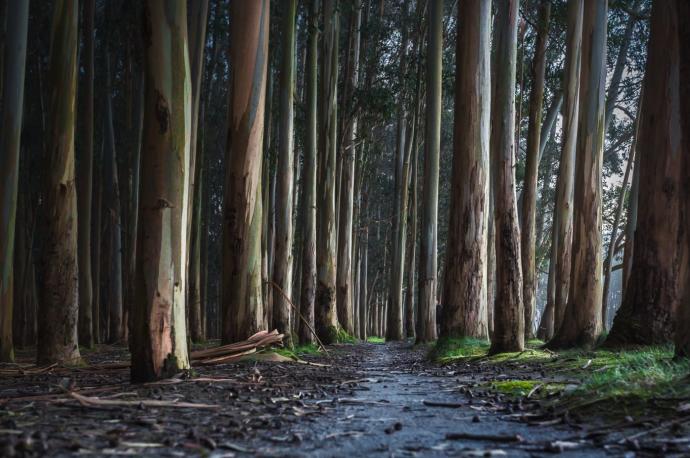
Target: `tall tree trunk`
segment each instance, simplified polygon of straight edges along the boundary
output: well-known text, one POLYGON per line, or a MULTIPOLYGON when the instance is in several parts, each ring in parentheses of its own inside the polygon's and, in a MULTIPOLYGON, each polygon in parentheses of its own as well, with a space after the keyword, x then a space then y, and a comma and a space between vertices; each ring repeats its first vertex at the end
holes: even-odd
POLYGON ((92 307, 92 331, 94 343, 101 343, 103 334, 101 332, 101 266, 102 202, 103 186, 102 182, 103 174, 103 167, 104 147, 103 149, 104 139, 102 139, 100 153, 94 162, 96 169, 94 172, 92 216, 91 231, 92 235, 91 252, 93 296, 92 307))
POLYGON ((484 0, 464 0, 458 11, 458 29, 456 48, 456 73, 453 170, 447 254, 443 296, 444 300, 441 323, 441 337, 467 337, 488 338, 487 319, 487 286, 486 282, 487 232, 489 201, 489 182, 490 84, 490 55, 491 3, 484 0))
POLYGON ((553 233, 555 244, 558 248, 555 252, 554 325, 554 333, 560 329, 569 296, 572 255, 574 180, 575 158, 577 142, 577 123, 579 118, 580 78, 582 51, 582 29, 584 0, 570 0, 568 6, 565 67, 563 85, 564 96, 563 135, 555 208, 555 217, 556 227, 553 233))
POLYGON ((524 316, 522 296, 522 275, 520 259, 520 239, 515 196, 515 178, 514 171, 516 151, 515 132, 515 102, 514 93, 516 70, 516 63, 518 0, 507 0, 498 3, 495 21, 495 35, 496 49, 493 62, 501 62, 507 70, 503 72, 495 72, 494 90, 492 92, 492 136, 491 142, 493 169, 495 173, 495 196, 494 201, 496 269, 496 287, 494 311, 494 332, 490 350, 492 354, 509 351, 522 351, 524 347, 524 316))
MULTIPOLYGON (((681 212, 681 221, 684 228, 690 227, 690 45, 690 3, 680 0, 675 0, 675 7, 678 20, 679 64, 679 98, 681 122, 680 132, 681 136, 682 173, 681 180, 682 203, 681 212)), ((685 268, 680 302, 677 314, 677 323, 675 334, 675 352, 677 356, 686 358, 690 356, 690 270, 685 268)), ((686 232, 683 239, 686 254, 690 249, 690 238, 686 232)))
MULTIPOLYGON (((414 121, 414 134, 410 145, 412 158, 411 167, 411 211, 409 224, 410 234, 409 241, 410 239, 407 270, 408 279, 405 302, 406 306, 406 336, 409 338, 415 337, 415 309, 414 305, 416 288, 415 287, 416 249, 418 226, 418 166, 419 146, 418 142, 419 128, 419 118, 421 111, 421 65, 419 65, 418 72, 417 90, 415 103, 416 109, 416 113, 414 121)), ((418 37, 418 41, 421 42, 421 37, 418 37)))
POLYGON ((93 153, 94 83, 94 36, 95 0, 85 0, 83 13, 84 27, 83 37, 84 43, 83 53, 85 73, 84 93, 80 97, 82 104, 82 137, 81 154, 77 178, 78 220, 79 291, 79 314, 78 337, 80 344, 87 347, 92 347, 94 343, 92 314, 93 292, 91 260, 91 219, 93 176, 93 153))
POLYGON ((418 276, 418 293, 417 342, 421 343, 433 341, 436 337, 437 243, 439 168, 441 113, 441 99, 443 19, 443 0, 429 0, 426 85, 426 111, 424 175, 422 206, 423 210, 420 245, 420 260, 418 276))
MULTIPOLYGON (((351 120, 346 118, 345 137, 345 142, 342 158, 342 171, 340 193, 337 268, 337 297, 338 319, 342 327, 351 335, 355 335, 354 316, 352 253, 353 240, 352 235, 354 204, 356 149, 356 142, 358 122, 356 114, 352 114, 351 120)), ((352 5, 353 11, 350 19, 351 51, 348 58, 350 64, 347 71, 346 92, 346 99, 351 100, 358 86, 361 34, 362 7, 360 0, 355 0, 352 5)), ((347 102, 348 111, 352 112, 352 102, 347 102)))
POLYGON ((106 50, 105 56, 106 62, 105 113, 106 158, 105 156, 106 224, 107 229, 106 233, 108 250, 107 257, 107 304, 109 312, 109 342, 118 343, 122 341, 123 305, 122 260, 121 202, 120 202, 118 173, 112 103, 110 66, 109 59, 109 54, 106 50))
POLYGON ((304 221, 302 225, 303 234, 302 245, 302 265, 300 313, 306 323, 300 319, 299 334, 299 344, 308 344, 313 343, 314 337, 308 326, 314 326, 314 310, 316 279, 316 207, 317 153, 317 90, 318 22, 318 0, 309 0, 308 25, 307 59, 305 76, 306 94, 306 120, 305 133, 303 198, 302 199, 304 221))
POLYGON ((576 290, 578 294, 570 294, 562 324, 549 344, 553 348, 580 346, 589 347, 595 344, 602 330, 601 316, 602 296, 602 238, 601 234, 602 214, 602 165, 604 141, 604 95, 606 79, 606 54, 607 0, 585 3, 583 16, 582 41, 583 56, 580 83, 581 106, 579 117, 575 179, 574 222, 572 258, 570 287, 576 290))
POLYGON ((360 276, 359 301, 360 305, 359 310, 359 326, 360 338, 366 342, 368 335, 368 326, 370 318, 370 312, 368 292, 368 251, 369 239, 368 202, 368 196, 366 188, 362 192, 360 235, 360 241, 359 245, 361 260, 360 270, 361 272, 360 276))
POLYGON ((222 342, 229 343, 245 339, 260 330, 264 323, 261 277, 261 227, 262 217, 261 184, 262 149, 266 79, 268 63, 269 0, 249 2, 232 2, 231 7, 231 17, 243 18, 232 27, 230 57, 235 64, 231 75, 228 143, 226 157, 226 167, 223 234, 223 325, 222 342))
POLYGON ((13 270, 19 165, 20 142, 22 122, 24 84, 29 8, 29 0, 21 2, 9 2, 6 7, 7 17, 7 39, 4 44, 4 56, 3 83, 0 87, 2 94, 2 107, 3 111, 0 159, 0 362, 12 362, 14 358, 12 327, 13 297, 13 270))
POLYGON ((189 267, 188 271, 189 285, 187 303, 189 310, 189 317, 190 337, 193 342, 200 342, 204 340, 202 309, 204 305, 202 301, 202 268, 201 264, 202 222, 202 190, 204 175, 204 155, 203 144, 200 140, 199 126, 202 121, 200 109, 202 76, 204 64, 204 53, 206 46, 206 30, 208 19, 208 10, 209 0, 198 0, 189 4, 191 8, 189 19, 190 32, 189 37, 189 50, 191 74, 191 89, 192 93, 190 149, 191 161, 190 173, 192 178, 190 214, 189 267))
POLYGON ((49 126, 47 143, 47 182, 45 207, 46 221, 43 260, 43 282, 41 286, 42 298, 39 302, 37 364, 48 364, 57 362, 75 363, 81 359, 77 341, 78 307, 77 225, 76 214, 75 159, 74 144, 78 33, 78 2, 74 0, 59 0, 55 3, 52 29, 49 80, 49 126))
POLYGON ((618 231, 627 194, 627 186, 629 181, 633 163, 636 155, 636 146, 639 128, 640 108, 642 105, 642 99, 638 103, 638 110, 635 121, 635 133, 631 145, 623 180, 619 194, 613 221, 611 233, 604 263, 604 280, 602 304, 602 325, 605 332, 608 326, 608 299, 611 281, 614 257, 616 258, 618 241, 618 231))
POLYGON ((190 70, 187 43, 187 14, 186 1, 146 0, 144 13, 145 87, 144 135, 141 168, 142 179, 140 192, 135 302, 131 308, 130 323, 131 378, 133 382, 145 382, 169 376, 189 368, 185 308, 186 292, 186 238, 189 196, 189 185, 191 114, 190 70))
POLYGON ((641 156, 639 210, 631 275, 622 303, 606 341, 607 346, 638 344, 645 345, 663 344, 672 341, 676 314, 680 298, 684 257, 683 248, 684 227, 680 224, 681 191, 680 170, 682 164, 681 129, 680 122, 678 17, 672 2, 654 2, 652 9, 649 49, 644 85, 644 110, 640 112, 638 148, 641 156))
POLYGON ((409 162, 406 162, 407 100, 405 86, 407 66, 408 32, 408 0, 402 3, 401 19, 402 23, 400 57, 399 81, 401 94, 398 106, 397 131, 395 159, 395 184, 394 191, 395 205, 393 217, 392 257, 391 276, 389 286, 387 325, 386 340, 401 340, 403 336, 403 288, 406 228, 402 221, 406 219, 408 182, 409 162))
POLYGON ((319 114, 320 126, 319 124, 320 160, 319 167, 317 229, 317 287, 315 309, 316 330, 323 343, 333 343, 337 336, 338 322, 336 308, 336 251, 337 247, 336 228, 335 194, 337 138, 337 91, 338 69, 339 14, 336 5, 338 0, 322 0, 323 26, 321 84, 320 98, 322 103, 319 114))
MULTIPOLYGON (((276 203, 275 254, 273 280, 283 291, 288 298, 292 298, 293 238, 293 196, 294 150, 293 125, 294 117, 295 57, 295 21, 297 0, 288 0, 283 11, 282 58, 280 73, 280 116, 278 166, 276 189, 276 203)), ((290 304, 284 295, 279 293, 273 295, 273 326, 285 335, 286 344, 291 345, 290 330, 290 304)))
POLYGON ((538 26, 535 48, 535 53, 532 65, 532 85, 529 106, 529 123, 527 141, 526 166, 522 208, 521 247, 523 279, 523 295, 525 319, 525 338, 530 340, 534 335, 534 320, 536 309, 537 276, 536 271, 536 230, 535 230, 540 141, 542 121, 542 112, 544 93, 546 58, 551 4, 550 0, 540 0, 538 26))

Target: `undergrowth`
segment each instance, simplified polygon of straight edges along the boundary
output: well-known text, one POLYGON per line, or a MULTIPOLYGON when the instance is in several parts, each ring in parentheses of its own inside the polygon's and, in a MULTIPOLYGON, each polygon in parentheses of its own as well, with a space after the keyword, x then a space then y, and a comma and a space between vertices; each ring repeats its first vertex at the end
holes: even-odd
POLYGON ((555 407, 574 409, 587 408, 598 404, 602 401, 617 401, 601 405, 607 410, 618 409, 641 409, 651 400, 674 400, 690 398, 690 362, 674 360, 672 347, 643 347, 618 351, 604 350, 585 351, 581 350, 569 350, 556 353, 542 349, 543 342, 530 340, 525 351, 488 356, 489 343, 481 340, 464 338, 439 340, 430 353, 430 359, 443 365, 458 362, 475 362, 485 367, 494 367, 497 373, 510 375, 508 379, 495 380, 485 384, 489 390, 516 397, 531 395, 536 398, 549 398, 555 407))
POLYGON ((377 344, 383 344, 385 343, 385 339, 381 337, 375 336, 371 336, 367 338, 367 342, 377 344))
POLYGON ((320 354, 320 348, 315 344, 308 344, 306 345, 300 345, 290 348, 285 347, 283 348, 276 348, 271 351, 275 351, 274 352, 287 357, 299 359, 298 358, 303 355, 313 355, 320 354))
POLYGON ((357 342, 357 339, 342 328, 339 327, 336 337, 336 342, 339 343, 350 343, 352 344, 357 342))

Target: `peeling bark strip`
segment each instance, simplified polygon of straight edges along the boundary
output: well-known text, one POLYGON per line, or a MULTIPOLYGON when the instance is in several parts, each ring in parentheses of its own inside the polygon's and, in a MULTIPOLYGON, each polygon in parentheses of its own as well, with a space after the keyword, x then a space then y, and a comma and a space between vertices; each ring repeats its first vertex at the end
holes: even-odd
POLYGON ((74 363, 81 359, 77 342, 78 292, 77 237, 74 136, 77 72, 78 18, 78 2, 74 0, 57 0, 55 5, 51 38, 51 48, 49 76, 49 125, 46 154, 48 165, 45 211, 46 215, 46 224, 43 259, 43 283, 41 287, 42 299, 39 303, 37 364, 49 364, 57 362, 74 363))
POLYGON ((515 157, 515 102, 514 91, 516 76, 517 32, 518 0, 506 0, 498 3, 495 21, 495 62, 503 62, 507 71, 494 73, 494 89, 492 93, 492 139, 491 144, 492 168, 495 173, 494 215, 495 219, 496 283, 494 314, 494 332, 490 352, 522 351, 524 347, 524 317, 522 297, 522 276, 520 260, 520 239, 518 223, 514 173, 515 157))
POLYGON ((453 172, 447 254, 443 296, 444 300, 440 334, 444 337, 469 337, 488 338, 487 315, 487 231, 489 204, 489 148, 490 118, 490 31, 491 3, 484 0, 464 0, 458 10, 458 24, 457 45, 453 172))
POLYGON ((640 119, 638 149, 640 156, 640 182, 639 209, 631 273, 622 304, 606 342, 609 345, 639 344, 644 345, 666 344, 673 340, 673 323, 679 300, 683 252, 683 230, 679 220, 681 208, 680 170, 682 165, 680 122, 679 72, 678 51, 678 21, 673 2, 653 3, 648 57, 644 85, 644 109, 639 113, 640 119))
POLYGON ((335 194, 337 138, 337 91, 338 69, 339 15, 336 5, 337 0, 323 0, 323 26, 320 106, 319 119, 319 167, 317 227, 317 286, 315 308, 315 321, 317 334, 324 343, 332 343, 336 339, 338 324, 336 308, 336 253, 337 247, 335 194))
POLYGON ((417 342, 421 343, 436 340, 437 246, 438 198, 441 114, 442 43, 443 33, 443 0, 429 0, 426 85, 426 110, 424 174, 422 206, 422 219, 418 281, 418 293, 417 342))
POLYGON ((570 294, 561 327, 549 344, 553 347, 590 346, 594 345, 602 330, 601 316, 602 296, 602 239, 601 235, 602 213, 602 165, 604 141, 604 97, 606 78, 606 52, 607 0, 585 1, 583 17, 583 56, 580 83, 581 108, 579 116, 575 186, 573 247, 570 288, 578 294, 570 294))
MULTIPOLYGON (((24 82, 29 8, 29 0, 8 2, 7 7, 7 40, 4 45, 5 49, 2 92, 3 114, 0 145, 0 362, 12 362, 14 358, 12 329, 13 317, 13 299, 12 274, 17 204, 20 141, 23 107, 24 82)), ((17 228, 23 231, 23 226, 17 228)))
POLYGON ((223 225, 222 308, 222 342, 229 343, 243 340, 262 329, 264 316, 261 277, 261 228, 262 214, 261 185, 262 151, 268 46, 269 0, 258 0, 249 2, 231 2, 231 16, 240 19, 232 23, 230 57, 233 64, 230 82, 228 141, 226 152, 226 168, 223 225))
POLYGON ((130 313, 130 350, 132 354, 131 378, 133 382, 144 382, 166 377, 189 367, 185 313, 186 277, 186 232, 188 211, 191 95, 189 62, 187 48, 187 17, 185 0, 147 0, 145 7, 145 85, 144 134, 141 164, 141 181, 134 302, 130 313))

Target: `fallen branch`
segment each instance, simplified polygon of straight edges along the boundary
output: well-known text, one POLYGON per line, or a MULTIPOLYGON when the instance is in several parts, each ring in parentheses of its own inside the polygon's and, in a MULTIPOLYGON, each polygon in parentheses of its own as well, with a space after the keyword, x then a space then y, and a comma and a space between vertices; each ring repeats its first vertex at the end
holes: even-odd
POLYGON ((123 400, 101 399, 97 397, 90 397, 81 395, 75 392, 69 392, 70 396, 76 400, 82 405, 88 407, 115 406, 119 407, 128 406, 137 407, 141 406, 150 407, 164 407, 185 408, 208 409, 216 409, 221 407, 219 405, 182 402, 173 401, 151 400, 133 400, 131 401, 123 400))

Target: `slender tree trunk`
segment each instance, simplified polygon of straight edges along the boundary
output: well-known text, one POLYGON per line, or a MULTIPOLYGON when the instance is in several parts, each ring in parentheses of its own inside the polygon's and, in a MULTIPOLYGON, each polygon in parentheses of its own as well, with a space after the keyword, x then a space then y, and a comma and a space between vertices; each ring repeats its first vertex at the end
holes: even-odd
POLYGON ((320 98, 322 103, 319 115, 320 124, 319 129, 320 155, 318 191, 317 252, 317 285, 315 309, 316 330, 323 343, 333 343, 337 336, 338 322, 336 308, 336 258, 337 240, 336 236, 335 185, 336 177, 337 125, 338 38, 339 34, 339 19, 336 0, 323 0, 323 26, 321 87, 320 98))
POLYGON ((438 201, 440 143, 442 58, 443 0, 429 0, 427 58, 425 150, 423 194, 422 203, 423 212, 420 245, 420 262, 418 276, 418 295, 417 342, 421 343, 433 341, 436 337, 437 242, 438 201))
POLYGON ((265 321, 268 328, 272 323, 272 301, 271 299, 274 288, 269 281, 272 277, 271 259, 270 259, 273 248, 273 232, 274 228, 273 221, 268 219, 272 214, 271 192, 272 188, 271 172, 271 162, 272 152, 271 148, 272 134, 272 111, 273 89, 273 70, 272 72, 269 57, 269 63, 267 87, 267 93, 265 103, 265 114, 263 154, 262 168, 261 172, 262 178, 262 234, 261 246, 262 252, 262 295, 264 303, 265 321))
POLYGON ((638 111, 635 122, 635 134, 632 141, 623 180, 618 197, 609 243, 604 264, 604 280, 602 304, 602 324, 605 332, 608 326, 608 301, 614 258, 616 257, 617 247, 618 231, 627 193, 627 187, 634 160, 639 127, 640 111, 642 99, 638 104, 638 111))
POLYGON ((386 340, 401 340, 403 336, 403 287, 406 228, 403 222, 406 216, 408 182, 409 162, 406 163, 406 147, 407 113, 405 84, 407 68, 408 31, 407 23, 408 19, 408 1, 406 0, 402 3, 401 19, 402 23, 401 38, 399 80, 401 95, 398 103, 395 163, 395 182, 394 193, 395 203, 392 226, 393 234, 391 246, 392 250, 392 261, 388 300, 388 314, 385 318, 387 322, 386 340))
POLYGON ((99 156, 95 158, 96 169, 94 173, 93 193, 94 193, 92 212, 93 220, 91 224, 92 242, 91 246, 92 256, 92 283, 93 287, 92 318, 92 331, 94 343, 102 343, 101 322, 101 250, 102 219, 103 169, 102 163, 104 155, 103 140, 102 141, 99 156))
POLYGON ((464 0, 458 11, 458 25, 457 44, 453 172, 446 266, 443 297, 443 316, 441 320, 441 337, 469 337, 488 338, 487 319, 487 292, 486 287, 487 231, 489 203, 489 182, 490 84, 490 55, 491 3, 484 0, 464 0))
POLYGON ((574 180, 575 158, 577 142, 577 124, 579 116, 580 82, 580 77, 582 53, 582 29, 584 0, 570 0, 568 6, 565 67, 563 84, 564 92, 563 137, 556 196, 555 213, 556 228, 553 234, 554 239, 558 248, 555 252, 555 261, 554 332, 560 330, 569 296, 572 255, 574 180))
POLYGON ((414 303, 416 294, 415 281, 416 257, 416 249, 418 226, 418 214, 417 210, 418 204, 418 157, 419 153, 418 136, 419 116, 421 109, 421 65, 418 72, 418 86, 415 105, 416 105, 416 114, 414 122, 414 134, 410 145, 412 158, 411 194, 411 212, 409 224, 410 230, 410 244, 409 248, 407 272, 408 277, 405 303, 406 305, 406 335, 409 339, 415 337, 415 310, 414 303))
POLYGON ((123 305, 122 260, 121 201, 120 203, 118 172, 113 117, 109 55, 107 50, 105 54, 106 66, 105 108, 106 141, 105 174, 107 229, 107 241, 108 251, 107 255, 108 267, 106 283, 107 283, 107 304, 109 312, 109 342, 118 343, 122 341, 123 305))
POLYGON ((495 34, 494 39, 496 43, 495 62, 501 62, 507 70, 495 73, 494 89, 492 93, 492 137, 491 141, 493 168, 495 175, 495 197, 494 201, 496 268, 496 289, 494 311, 494 332, 490 350, 492 354, 509 351, 522 351, 524 347, 524 316, 522 296, 522 275, 520 259, 520 239, 515 196, 515 178, 514 171, 516 151, 515 134, 515 101, 514 97, 517 37, 518 0, 507 0, 498 3, 495 21, 495 34))
POLYGON ((92 347, 94 343, 92 314, 93 292, 91 258, 91 219, 93 176, 93 153, 94 83, 94 36, 95 0, 85 0, 83 14, 84 28, 83 37, 84 43, 83 56, 84 60, 85 78, 84 92, 79 96, 82 103, 82 145, 77 180, 78 218, 79 291, 79 314, 78 337, 80 344, 87 347, 92 347))
POLYGON ((299 333, 299 344, 310 344, 315 340, 308 326, 314 326, 314 311, 316 280, 316 202, 317 158, 317 85, 318 27, 318 0, 309 0, 307 58, 305 79, 306 91, 306 119, 305 134, 303 199, 302 197, 303 213, 302 268, 300 313, 309 325, 300 320, 299 333))
POLYGON ((521 248, 523 279, 523 295, 525 319, 525 338, 530 340, 534 335, 534 321, 536 309, 536 297, 538 278, 536 272, 536 234, 535 230, 540 141, 542 121, 542 112, 544 93, 546 58, 551 4, 550 0, 541 0, 539 11, 538 26, 535 48, 535 53, 532 65, 532 85, 529 106, 529 123, 527 141, 526 168, 522 206, 521 248))
POLYGON ((191 157, 190 174, 192 178, 190 214, 189 267, 188 273, 189 287, 187 302, 189 310, 189 319, 190 337, 193 342, 200 342, 204 340, 202 309, 204 305, 202 301, 202 268, 201 264, 202 222, 202 190, 204 175, 204 155, 203 144, 200 140, 199 126, 202 121, 200 110, 201 100, 201 90, 204 55, 206 44, 206 30, 208 19, 208 0, 199 0, 189 3, 191 9, 189 17, 189 50, 191 74, 192 105, 191 110, 191 135, 190 139, 191 157))
POLYGON ((39 302, 37 364, 47 364, 58 362, 75 363, 81 360, 77 341, 78 307, 77 223, 76 216, 75 159, 74 143, 76 86, 77 78, 78 18, 78 2, 74 0, 59 0, 55 2, 52 28, 49 79, 49 126, 47 142, 47 166, 45 203, 46 221, 43 260, 43 282, 41 286, 42 298, 39 302))
POLYGON ((640 111, 639 137, 637 147, 641 156, 639 210, 632 269, 624 298, 605 343, 609 346, 637 344, 646 345, 664 344, 673 340, 676 312, 680 301, 683 270, 687 269, 683 244, 684 230, 679 220, 681 213, 681 189, 680 172, 683 154, 681 142, 680 107, 679 82, 679 18, 672 2, 655 2, 652 8, 650 42, 644 85, 644 110, 640 111))
POLYGON ((633 171, 633 175, 628 205, 628 209, 626 221, 625 234, 625 244, 623 261, 622 284, 622 291, 626 290, 631 271, 634 249, 634 237, 637 226, 640 180, 640 172, 641 156, 638 151, 635 155, 635 161, 633 171))
MULTIPOLYGON (((675 0, 676 16, 678 20, 679 64, 679 97, 681 124, 680 132, 681 136, 682 173, 681 180, 681 200, 683 204, 681 208, 681 225, 686 228, 690 227, 690 77, 690 28, 690 3, 680 0, 675 0)), ((675 337, 675 356, 687 358, 690 354, 690 269, 685 268, 684 273, 680 302, 677 314, 677 323, 675 337)), ((690 238, 686 232, 683 239, 685 252, 690 251, 690 238)))
POLYGON ((132 354, 131 376, 132 382, 145 382, 170 376, 189 367, 185 310, 187 254, 186 246, 190 177, 191 98, 190 69, 187 45, 187 10, 185 1, 148 0, 144 6, 145 92, 144 133, 141 172, 142 177, 140 194, 135 299, 130 316, 130 350, 132 354))
POLYGON ((359 301, 360 304, 359 313, 360 338, 366 341, 368 334, 368 325, 370 318, 370 312, 368 290, 368 251, 369 239, 368 202, 368 195, 365 187, 362 194, 360 233, 361 238, 359 245, 361 260, 360 270, 361 272, 360 278, 359 301))
MULTIPOLYGON (((293 231, 293 198, 294 142, 293 135, 295 71, 295 21, 297 0, 288 0, 283 14, 282 57, 280 76, 280 115, 278 169, 276 188, 276 203, 275 254, 273 280, 284 292, 288 297, 292 297, 293 231)), ((292 344, 290 336, 290 305, 283 294, 274 294, 273 307, 273 326, 286 336, 285 341, 288 346, 292 344)))
POLYGON ((17 2, 9 2, 6 7, 7 17, 7 39, 4 44, 4 51, 2 84, 0 88, 3 113, 0 148, 0 362, 12 362, 14 358, 12 327, 13 297, 13 271, 19 164, 20 141, 22 122, 25 68, 29 9, 29 0, 17 2))
MULTIPOLYGON (((356 149, 356 142, 358 121, 355 113, 350 120, 346 120, 347 125, 344 133, 346 142, 342 156, 342 171, 340 193, 337 269, 337 297, 338 319, 342 327, 351 335, 355 334, 354 315, 352 252, 353 241, 352 234, 354 205, 356 149)), ((360 53, 362 8, 360 0, 354 0, 350 31, 351 39, 351 53, 348 58, 350 63, 348 70, 348 77, 346 93, 351 98, 358 86, 360 53)), ((348 101, 346 106, 351 110, 352 102, 348 101)))
MULTIPOLYGON (((609 127, 613 118, 613 112, 618 101, 618 97, 620 92, 620 85, 626 65, 628 57, 628 53, 633 36, 635 26, 639 18, 636 14, 629 13, 628 18, 616 61, 607 92, 605 110, 605 114, 604 135, 608 132, 609 127)), ((641 0, 634 0, 630 8, 632 12, 639 12, 639 7, 641 0)))
POLYGON ((226 163, 223 240, 223 343, 230 343, 245 339, 260 330, 264 323, 261 277, 261 228, 262 216, 261 183, 262 148, 267 66, 269 19, 269 0, 249 2, 232 2, 231 7, 231 17, 244 18, 232 27, 230 55, 234 66, 231 74, 229 127, 226 163))
POLYGON ((606 79, 606 54, 607 0, 585 3, 583 17, 583 56, 580 82, 581 108, 579 115, 575 184, 573 245, 570 287, 575 289, 578 294, 570 294, 562 324, 549 345, 554 348, 580 346, 589 347, 595 344, 602 330, 601 316, 602 296, 602 239, 601 235, 602 213, 602 165, 604 141, 604 94, 606 79))

